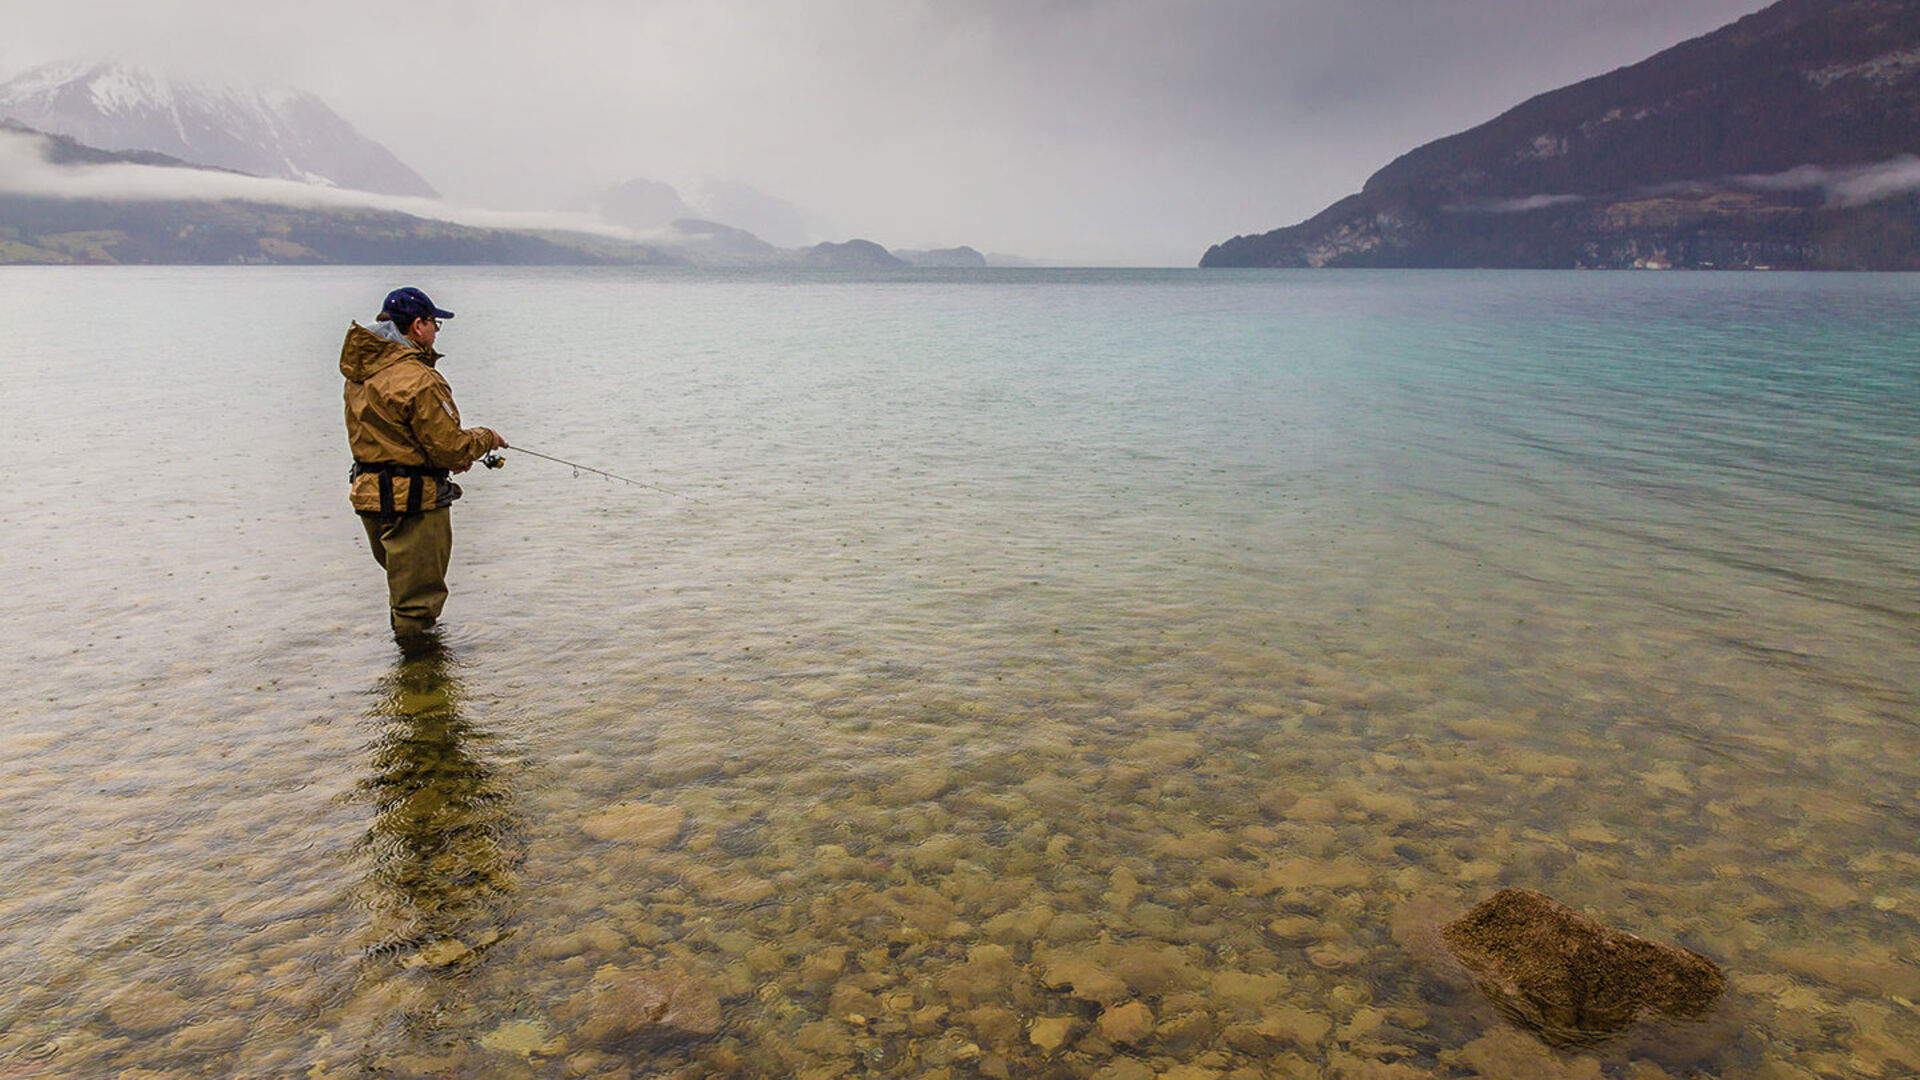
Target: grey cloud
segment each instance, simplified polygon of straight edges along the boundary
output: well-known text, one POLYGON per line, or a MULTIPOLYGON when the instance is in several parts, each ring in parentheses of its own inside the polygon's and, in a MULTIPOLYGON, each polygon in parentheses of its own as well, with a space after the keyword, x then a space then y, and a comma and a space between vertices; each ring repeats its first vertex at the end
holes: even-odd
POLYGON ((1537 194, 1518 198, 1469 200, 1446 207, 1450 211, 1468 213, 1505 214, 1526 212, 1586 201, 1584 196, 1569 194, 1537 194))
POLYGON ((1761 190, 1784 191, 1819 191, 1831 206, 1857 206, 1920 190, 1920 156, 1902 155, 1889 161, 1852 168, 1828 168, 1804 166, 1776 174, 1742 176, 1735 179, 1740 185, 1761 190))

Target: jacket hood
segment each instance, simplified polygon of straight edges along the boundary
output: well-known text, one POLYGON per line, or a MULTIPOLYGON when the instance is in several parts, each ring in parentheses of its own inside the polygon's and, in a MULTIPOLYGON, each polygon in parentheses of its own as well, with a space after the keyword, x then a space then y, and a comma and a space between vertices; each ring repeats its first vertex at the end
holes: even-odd
POLYGON ((369 329, 355 322, 350 327, 343 343, 339 363, 341 374, 350 381, 362 382, 376 373, 403 360, 417 359, 431 367, 441 354, 431 350, 423 350, 409 339, 379 332, 388 329, 388 324, 376 324, 378 329, 369 329))

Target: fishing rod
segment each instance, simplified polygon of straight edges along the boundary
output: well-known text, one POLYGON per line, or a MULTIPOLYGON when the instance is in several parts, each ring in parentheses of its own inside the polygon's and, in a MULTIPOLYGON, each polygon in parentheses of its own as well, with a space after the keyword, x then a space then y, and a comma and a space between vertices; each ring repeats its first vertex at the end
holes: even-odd
MULTIPOLYGON (((628 484, 671 495, 704 505, 705 501, 688 494, 655 484, 641 481, 516 445, 502 448, 571 467, 577 474, 582 471, 597 474, 612 480, 618 480, 628 484)), ((493 451, 481 458, 481 462, 487 469, 497 469, 506 466, 506 461, 493 451)))

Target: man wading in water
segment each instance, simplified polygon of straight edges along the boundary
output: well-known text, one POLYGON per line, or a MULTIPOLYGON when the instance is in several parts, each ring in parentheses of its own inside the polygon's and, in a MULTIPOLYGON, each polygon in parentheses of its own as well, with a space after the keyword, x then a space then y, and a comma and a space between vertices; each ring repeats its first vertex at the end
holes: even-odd
POLYGON ((345 421, 353 459, 350 498, 363 523, 374 558, 386 570, 393 632, 403 646, 420 639, 435 625, 449 593, 444 580, 453 544, 449 505, 463 494, 449 473, 465 471, 488 451, 507 447, 505 440, 489 428, 463 429, 447 382, 433 367, 442 354, 432 349, 442 319, 452 318, 417 288, 405 287, 388 294, 374 328, 351 325, 342 347, 339 367, 345 379, 345 421))

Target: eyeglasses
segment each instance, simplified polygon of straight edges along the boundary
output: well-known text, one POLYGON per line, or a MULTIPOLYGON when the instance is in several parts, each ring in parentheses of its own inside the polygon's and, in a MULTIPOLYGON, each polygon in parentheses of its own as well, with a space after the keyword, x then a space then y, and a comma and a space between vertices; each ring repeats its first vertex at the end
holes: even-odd
POLYGON ((431 318, 427 320, 432 323, 436 330, 442 327, 442 320, 438 318, 431 318))

